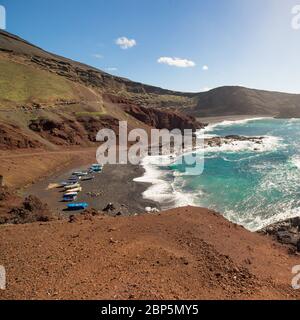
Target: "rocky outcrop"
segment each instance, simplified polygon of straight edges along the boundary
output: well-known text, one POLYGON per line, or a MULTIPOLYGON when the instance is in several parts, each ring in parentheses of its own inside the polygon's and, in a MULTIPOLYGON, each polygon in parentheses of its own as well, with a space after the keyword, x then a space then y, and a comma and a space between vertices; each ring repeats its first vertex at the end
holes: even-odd
POLYGON ((152 127, 159 129, 169 129, 167 130, 179 129, 182 131, 185 129, 191 129, 194 131, 204 128, 206 125, 199 122, 193 117, 186 115, 174 110, 163 110, 155 108, 147 108, 139 106, 127 104, 122 106, 125 112, 129 114, 140 121, 152 127))
POLYGON ((47 222, 55 219, 58 217, 53 213, 51 212, 47 204, 42 203, 37 197, 33 196, 29 196, 24 200, 13 191, 8 189, 7 187, 2 187, 0 190, 0 224, 22 224, 36 222, 47 222))
MULTIPOLYGON (((45 139, 57 145, 79 145, 84 146, 96 142, 96 136, 99 130, 106 128, 114 131, 118 137, 119 133, 119 120, 109 115, 97 116, 86 116, 82 116, 76 117, 76 120, 65 119, 61 119, 61 121, 56 121, 44 118, 37 119, 30 122, 29 129, 38 134, 45 139)), ((120 107, 124 108, 127 113, 147 126, 159 129, 181 129, 179 130, 189 129, 196 130, 205 126, 192 117, 187 116, 175 111, 169 111, 133 106, 129 104, 127 100, 121 100, 115 103, 120 103, 120 107)), ((129 130, 132 126, 129 122, 129 130)))
POLYGON ((29 128, 47 140, 57 145, 84 145, 86 140, 86 133, 84 129, 77 122, 66 120, 62 122, 46 119, 40 119, 36 120, 32 120, 29 125, 29 128))
POLYGON ((223 145, 225 145, 240 141, 246 141, 251 142, 258 145, 261 145, 263 141, 264 137, 247 137, 235 135, 229 135, 231 136, 219 137, 214 137, 205 139, 205 145, 211 147, 220 147, 223 145))
POLYGON ((78 123, 83 127, 86 132, 87 137, 90 142, 96 142, 96 136, 99 130, 106 128, 112 130, 118 134, 119 124, 119 120, 115 118, 108 115, 107 116, 103 116, 99 118, 95 117, 86 116, 82 116, 77 119, 78 123))
POLYGON ((279 222, 269 226, 258 232, 264 234, 271 236, 279 242, 290 246, 292 251, 300 253, 300 217, 296 217, 296 218, 289 219, 285 221, 279 222))
POLYGON ((33 196, 28 196, 24 201, 21 207, 13 208, 10 212, 11 217, 6 223, 20 224, 36 222, 47 222, 53 220, 55 216, 51 212, 47 205, 42 203, 37 197, 33 196))
POLYGON ((42 146, 40 142, 36 140, 25 134, 21 128, 15 125, 0 123, 0 149, 5 150, 20 149, 33 148, 37 148, 42 146))
POLYGON ((29 125, 29 128, 47 140, 57 145, 75 145, 86 146, 96 142, 96 136, 99 130, 106 128, 113 130, 117 133, 119 126, 119 120, 110 116, 97 117, 87 116, 81 116, 73 120, 66 119, 59 121, 50 120, 45 118, 40 119, 31 121, 29 125))

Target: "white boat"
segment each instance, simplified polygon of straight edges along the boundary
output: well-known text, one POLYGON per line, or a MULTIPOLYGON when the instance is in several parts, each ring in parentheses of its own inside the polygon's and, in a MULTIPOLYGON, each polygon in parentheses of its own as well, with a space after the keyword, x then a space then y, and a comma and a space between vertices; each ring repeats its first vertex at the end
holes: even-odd
POLYGON ((77 190, 76 192, 72 191, 68 191, 70 192, 67 192, 63 195, 66 196, 77 196, 78 194, 77 190))
POLYGON ((73 175, 79 177, 87 176, 88 174, 88 172, 74 172, 73 175))
POLYGON ((64 187, 66 191, 67 190, 68 190, 81 187, 82 186, 78 183, 74 183, 76 184, 71 184, 64 187))
POLYGON ((70 189, 67 191, 70 193, 78 193, 82 191, 82 187, 76 187, 78 188, 70 189))

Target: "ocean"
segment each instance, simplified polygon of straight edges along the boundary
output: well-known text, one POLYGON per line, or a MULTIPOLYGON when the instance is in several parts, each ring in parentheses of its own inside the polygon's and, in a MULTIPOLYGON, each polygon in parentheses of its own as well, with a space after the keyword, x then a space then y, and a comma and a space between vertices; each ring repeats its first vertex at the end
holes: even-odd
POLYGON ((189 176, 183 174, 185 168, 177 162, 163 167, 156 157, 147 157, 142 161, 145 169, 145 175, 135 181, 147 182, 152 184, 143 194, 144 198, 159 202, 163 209, 191 205, 209 208, 221 213, 226 219, 243 226, 249 230, 255 231, 273 223, 300 215, 300 119, 282 119, 260 118, 237 121, 226 121, 208 126, 204 133, 206 137, 235 135, 263 137, 262 145, 257 145, 253 142, 245 141, 238 141, 219 147, 205 147, 205 165, 203 174, 195 176, 189 176))

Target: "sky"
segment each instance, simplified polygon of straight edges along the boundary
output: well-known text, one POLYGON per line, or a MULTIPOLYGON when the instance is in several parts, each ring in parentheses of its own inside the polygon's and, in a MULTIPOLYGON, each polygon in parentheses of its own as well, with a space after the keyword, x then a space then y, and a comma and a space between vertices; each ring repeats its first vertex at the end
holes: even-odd
POLYGON ((237 85, 267 90, 300 93, 300 29, 293 27, 298 16, 297 6, 293 14, 291 9, 296 5, 300 5, 300 0, 151 0, 68 0, 64 1, 52 0, 0 0, 0 4, 6 8, 6 30, 19 36, 49 51, 93 66, 110 73, 136 81, 178 91, 198 92, 225 85, 237 85))

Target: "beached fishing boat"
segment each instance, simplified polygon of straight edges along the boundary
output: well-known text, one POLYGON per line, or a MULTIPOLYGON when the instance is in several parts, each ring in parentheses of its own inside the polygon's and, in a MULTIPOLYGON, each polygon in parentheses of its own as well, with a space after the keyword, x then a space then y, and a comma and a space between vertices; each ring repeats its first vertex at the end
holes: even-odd
POLYGON ((83 177, 88 175, 88 172, 74 172, 73 175, 79 177, 83 177))
POLYGON ((79 210, 86 209, 88 207, 88 203, 71 203, 73 204, 68 204, 67 206, 68 210, 79 210))
POLYGON ((91 172, 102 172, 103 168, 103 166, 99 164, 93 164, 90 169, 91 172))
POLYGON ((77 198, 77 194, 68 194, 70 195, 65 194, 63 197, 63 201, 66 202, 71 202, 76 200, 77 198))
POLYGON ((77 192, 78 193, 82 191, 82 187, 78 187, 76 188, 67 190, 69 191, 67 192, 74 193, 72 192, 77 192))
POLYGON ((78 192, 72 192, 74 191, 70 192, 67 192, 63 195, 66 196, 64 195, 71 196, 74 195, 72 196, 77 196, 78 194, 78 192))
POLYGON ((76 184, 71 184, 67 185, 64 187, 66 191, 67 190, 74 189, 75 188, 79 188, 81 185, 78 183, 74 183, 76 184))

